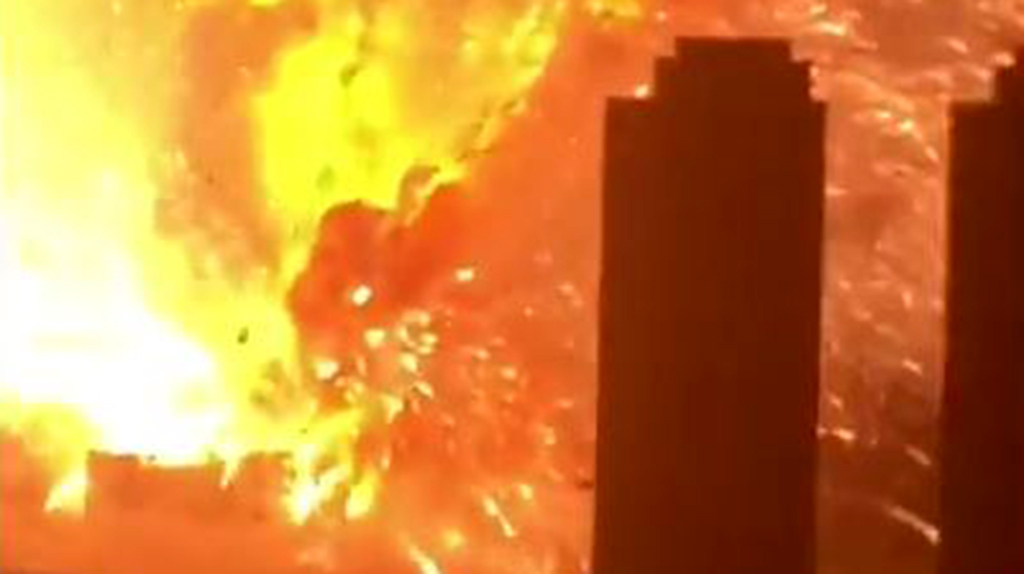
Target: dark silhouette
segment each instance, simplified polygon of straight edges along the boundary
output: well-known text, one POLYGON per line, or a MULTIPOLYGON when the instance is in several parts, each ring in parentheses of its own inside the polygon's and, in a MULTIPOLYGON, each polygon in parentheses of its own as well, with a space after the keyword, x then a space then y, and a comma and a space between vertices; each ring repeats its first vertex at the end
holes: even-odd
POLYGON ((998 75, 995 103, 962 105, 954 109, 950 184, 951 198, 946 388, 944 404, 941 503, 943 542, 940 561, 942 574, 1024 574, 1024 67, 1020 64, 998 75))
POLYGON ((825 107, 810 98, 808 66, 793 63, 787 42, 772 41, 683 40, 675 58, 657 62, 655 94, 650 101, 612 101, 608 114, 604 185, 604 224, 595 574, 811 574, 814 569, 814 499, 819 366, 825 107))

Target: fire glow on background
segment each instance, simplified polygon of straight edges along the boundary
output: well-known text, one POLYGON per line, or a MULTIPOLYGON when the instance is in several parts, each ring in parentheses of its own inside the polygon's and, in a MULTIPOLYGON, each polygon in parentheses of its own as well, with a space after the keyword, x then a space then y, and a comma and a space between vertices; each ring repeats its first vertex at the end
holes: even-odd
POLYGON ((939 389, 945 107, 952 98, 982 93, 990 69, 1021 32, 1021 2, 810 1, 454 0, 0 0, 0 425, 25 442, 52 482, 48 504, 55 511, 75 511, 86 491, 84 468, 89 451, 140 455, 161 466, 225 462, 226 480, 253 453, 283 453, 289 470, 280 503, 291 522, 374 523, 420 571, 574 572, 586 569, 592 466, 599 139, 602 104, 609 94, 648 94, 650 59, 675 33, 792 35, 802 53, 815 58, 818 91, 830 101, 829 250, 823 414, 824 500, 854 501, 935 544, 934 508, 889 483, 931 485, 934 412, 939 389), (875 459, 890 460, 878 485, 832 476, 828 463, 846 454, 869 469, 875 459))

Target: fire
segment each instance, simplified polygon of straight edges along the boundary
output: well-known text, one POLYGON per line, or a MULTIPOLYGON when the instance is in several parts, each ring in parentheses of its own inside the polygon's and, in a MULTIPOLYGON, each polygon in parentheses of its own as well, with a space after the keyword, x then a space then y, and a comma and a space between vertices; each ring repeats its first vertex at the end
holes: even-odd
MULTIPOLYGON (((1023 19, 1013 3, 972 3, 953 19, 938 4, 831 2, 641 2, 637 0, 81 0, 0 1, 0 431, 18 437, 50 470, 50 510, 77 508, 90 489, 86 464, 90 452, 136 455, 155 466, 221 466, 228 487, 250 455, 281 456, 286 474, 275 504, 295 528, 327 528, 328 541, 307 553, 317 564, 394 551, 419 571, 586 572, 593 445, 595 264, 598 136, 601 108, 609 93, 649 97, 650 58, 675 33, 792 34, 818 59, 819 86, 833 103, 829 181, 830 241, 825 360, 828 376, 823 425, 851 452, 871 452, 880 442, 930 461, 922 438, 906 439, 889 403, 909 394, 927 412, 937 396, 937 321, 941 314, 942 107, 952 93, 975 87, 1006 38, 990 38, 986 29, 1017 38, 1023 19), (335 540, 366 528, 386 541, 353 551, 335 540), (936 41, 906 37, 907 10, 936 41), (982 23, 966 32, 953 22, 982 23)), ((850 497, 890 506, 888 485, 850 497)), ((851 488, 827 476, 828 492, 851 488)))
MULTIPOLYGON (((522 107, 547 67, 574 7, 564 0, 516 0, 470 3, 391 1, 375 3, 316 0, 222 0, 91 2, 36 1, 3 3, 0 91, 0 370, 0 429, 21 438, 52 472, 49 510, 80 510, 87 494, 89 453, 136 455, 155 467, 221 463, 227 484, 249 456, 283 454, 288 476, 280 503, 290 521, 303 525, 318 516, 351 523, 380 516, 383 523, 405 525, 409 556, 426 571, 441 571, 429 548, 455 553, 468 543, 475 519, 507 539, 522 534, 515 521, 529 501, 510 502, 490 475, 494 462, 449 459, 461 449, 487 450, 490 430, 460 438, 452 434, 458 416, 488 417, 499 408, 471 387, 500 380, 507 400, 524 391, 520 369, 503 349, 500 336, 459 326, 452 316, 486 273, 474 260, 449 261, 442 230, 469 201, 449 187, 464 181, 522 107), (453 500, 443 541, 426 542, 410 532, 430 529, 425 509, 414 515, 386 497, 426 496, 415 469, 417 433, 446 437, 428 450, 454 466, 476 464, 467 501, 453 500), (366 226, 367 234, 333 252, 331 223, 344 203, 356 217, 337 228, 344 236, 366 226), (390 262, 388 268, 371 270, 360 257, 390 262)), ((627 1, 580 5, 604 17, 635 16, 639 8, 627 1)))
POLYGON ((0 387, 6 412, 5 423, 18 429, 75 424, 79 431, 47 433, 60 460, 52 461, 65 472, 80 472, 86 450, 94 447, 119 451, 140 451, 179 462, 202 455, 226 421, 219 404, 227 398, 227 389, 217 383, 214 357, 179 326, 155 313, 148 302, 144 282, 146 258, 174 252, 152 232, 149 211, 157 193, 146 174, 143 135, 102 101, 104 96, 87 73, 73 66, 59 65, 53 54, 75 50, 73 46, 38 30, 43 14, 27 7, 5 11, 3 92, 4 115, 3 194, 0 200, 0 260, 2 324, 0 352, 0 387), (182 433, 169 433, 168 429, 181 422, 182 433), (76 106, 65 104, 70 94, 76 106))
POLYGON ((566 12, 565 0, 522 0, 425 6, 419 1, 396 0, 358 7, 320 1, 312 4, 317 32, 290 45, 281 54, 265 88, 254 94, 252 105, 264 193, 283 232, 292 236, 297 246, 285 268, 296 269, 303 266, 321 218, 333 205, 354 200, 411 215, 441 186, 462 180, 474 159, 489 148, 545 68, 555 46, 566 12))

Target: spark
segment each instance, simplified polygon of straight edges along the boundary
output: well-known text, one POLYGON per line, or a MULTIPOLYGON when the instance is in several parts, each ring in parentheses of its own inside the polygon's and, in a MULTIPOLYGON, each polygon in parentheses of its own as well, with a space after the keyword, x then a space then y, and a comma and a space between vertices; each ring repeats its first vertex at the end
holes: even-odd
POLYGON ((456 270, 455 275, 456 282, 464 283, 469 283, 477 279, 478 275, 477 269, 473 267, 463 267, 456 270))
POLYGON ((372 328, 374 329, 369 329, 364 332, 364 341, 369 348, 374 349, 381 349, 387 340, 388 335, 386 330, 379 328, 372 328))
POLYGON ((918 514, 904 507, 893 504, 885 505, 885 510, 887 515, 894 520, 912 529, 923 537, 933 546, 938 546, 941 541, 941 533, 938 527, 918 514))
POLYGON ((442 537, 442 541, 446 549, 450 551, 456 551, 461 549, 466 545, 467 541, 466 537, 460 530, 452 528, 444 530, 442 537))
POLYGON ((365 307, 374 299, 374 290, 369 286, 364 284, 358 286, 354 289, 352 291, 350 295, 350 300, 355 307, 365 307))
POLYGON ((314 362, 315 375, 318 380, 324 381, 328 381, 337 376, 341 368, 340 364, 336 361, 328 359, 321 359, 314 362))
POLYGON ((421 574, 444 574, 444 572, 436 560, 419 547, 411 543, 407 543, 407 549, 410 558, 418 568, 421 574))
POLYGON ((399 365, 406 371, 411 374, 419 373, 421 367, 419 358, 415 353, 404 352, 399 355, 399 365))
POLYGON ((513 538, 517 536, 517 531, 507 516, 497 500, 492 496, 485 496, 482 500, 485 512, 488 516, 497 521, 505 538, 513 538))
POLYGON ((520 496, 524 501, 529 502, 534 502, 536 499, 536 494, 535 489, 532 485, 525 483, 520 483, 517 487, 520 496))
POLYGON ((388 422, 392 422, 397 419, 400 414, 405 410, 406 406, 405 401, 398 397, 386 393, 382 398, 382 402, 385 412, 385 417, 388 422))
POLYGON ((413 385, 413 389, 418 393, 424 397, 431 399, 436 399, 436 392, 433 386, 426 381, 419 380, 421 381, 416 381, 413 385))

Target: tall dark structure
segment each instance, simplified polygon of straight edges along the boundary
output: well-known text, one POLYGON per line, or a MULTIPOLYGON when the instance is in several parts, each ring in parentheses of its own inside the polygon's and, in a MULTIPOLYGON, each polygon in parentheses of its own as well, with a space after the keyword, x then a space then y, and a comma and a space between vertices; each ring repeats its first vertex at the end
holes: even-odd
POLYGON ((944 406, 941 503, 943 532, 941 574, 1024 574, 1024 63, 999 75, 995 103, 959 106, 954 112, 952 135, 950 245, 946 386, 944 406))
POLYGON ((824 161, 824 106, 811 100, 807 66, 794 63, 787 43, 775 41, 686 40, 679 43, 676 58, 657 62, 655 95, 648 101, 612 101, 608 114, 606 138, 596 541, 595 574, 812 574, 814 567, 814 501, 819 359, 824 161))

